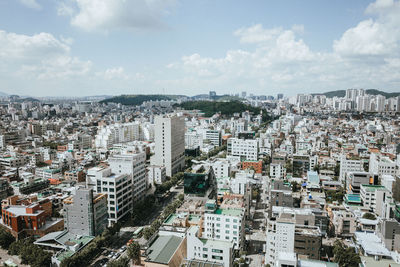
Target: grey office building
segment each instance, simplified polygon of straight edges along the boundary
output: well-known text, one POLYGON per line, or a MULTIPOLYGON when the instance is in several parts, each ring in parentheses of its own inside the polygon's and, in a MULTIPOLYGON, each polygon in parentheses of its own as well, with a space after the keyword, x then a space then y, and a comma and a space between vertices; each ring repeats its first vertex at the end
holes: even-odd
POLYGON ((103 194, 94 193, 92 189, 79 188, 74 196, 71 196, 64 200, 64 223, 65 227, 69 232, 77 235, 90 236, 95 236, 101 234, 108 224, 107 201, 107 195, 103 194))

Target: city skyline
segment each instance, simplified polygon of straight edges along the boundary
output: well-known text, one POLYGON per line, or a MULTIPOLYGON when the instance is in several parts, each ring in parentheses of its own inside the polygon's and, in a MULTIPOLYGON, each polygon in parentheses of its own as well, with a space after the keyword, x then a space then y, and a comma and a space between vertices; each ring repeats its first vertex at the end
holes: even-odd
POLYGON ((171 94, 194 95, 215 91, 219 94, 239 93, 245 91, 258 95, 275 95, 280 92, 289 96, 298 93, 315 93, 352 88, 375 88, 388 92, 399 92, 400 64, 399 42, 400 2, 388 0, 366 1, 311 1, 294 3, 286 1, 256 1, 251 6, 243 2, 211 1, 194 2, 184 1, 114 1, 98 0, 94 1, 72 0, 57 1, 45 0, 9 0, 0 2, 0 91, 9 94, 36 96, 79 96, 133 94, 171 94))

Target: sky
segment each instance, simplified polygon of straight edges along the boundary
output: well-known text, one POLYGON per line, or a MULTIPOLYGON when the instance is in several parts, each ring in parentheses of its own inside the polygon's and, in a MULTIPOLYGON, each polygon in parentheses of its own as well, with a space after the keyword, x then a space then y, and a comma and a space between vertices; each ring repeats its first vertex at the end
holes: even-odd
POLYGON ((374 88, 389 92, 400 92, 400 0, 351 0, 306 0, 300 1, 278 0, 107 0, 0 0, 0 91, 9 94, 36 96, 80 96, 134 94, 174 94, 195 95, 215 91, 219 94, 232 94, 244 91, 258 95, 275 95, 279 92, 289 96, 299 93, 314 93, 351 88, 374 88))

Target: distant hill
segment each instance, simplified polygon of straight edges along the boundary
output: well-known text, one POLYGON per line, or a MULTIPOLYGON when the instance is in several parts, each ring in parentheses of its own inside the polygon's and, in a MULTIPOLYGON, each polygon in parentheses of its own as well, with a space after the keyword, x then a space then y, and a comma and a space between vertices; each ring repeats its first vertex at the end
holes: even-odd
POLYGON ((5 97, 9 95, 3 92, 0 92, 0 97, 5 97))
MULTIPOLYGON (((367 89, 366 92, 367 94, 374 95, 382 95, 386 97, 387 98, 393 97, 400 96, 400 92, 392 93, 388 93, 375 89, 367 89)), ((336 97, 345 97, 346 93, 346 90, 337 90, 335 91, 331 91, 323 93, 322 94, 329 98, 336 97)))
POLYGON ((374 95, 382 95, 386 97, 387 98, 400 96, 400 92, 388 93, 375 89, 367 89, 366 92, 367 94, 374 95))
POLYGON ((122 96, 117 96, 105 99, 99 102, 102 103, 119 103, 125 105, 140 105, 144 102, 147 101, 168 100, 174 100, 178 98, 179 98, 179 96, 173 95, 120 95, 122 96))
MULTIPOLYGON (((184 102, 180 104, 176 104, 174 105, 187 110, 201 110, 204 114, 205 117, 210 117, 215 114, 219 112, 223 115, 227 116, 231 116, 235 113, 240 113, 245 111, 249 111, 255 114, 259 114, 261 110, 260 108, 251 106, 238 101, 221 102, 217 101, 187 101, 189 102, 184 102)), ((264 111, 263 116, 268 114, 264 111)), ((263 119, 267 119, 267 116, 266 117, 263 119)))

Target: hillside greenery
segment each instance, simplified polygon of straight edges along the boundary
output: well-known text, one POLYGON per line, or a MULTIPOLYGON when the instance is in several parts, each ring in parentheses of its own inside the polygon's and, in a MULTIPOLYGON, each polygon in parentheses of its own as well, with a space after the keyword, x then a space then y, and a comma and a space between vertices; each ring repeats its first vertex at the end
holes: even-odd
MULTIPOLYGON (((246 111, 251 112, 255 114, 259 114, 261 110, 260 108, 251 106, 238 101, 221 102, 219 101, 187 101, 189 102, 184 102, 180 104, 175 105, 187 110, 201 110, 204 114, 205 117, 210 117, 219 112, 224 116, 231 116, 235 113, 240 113, 246 111)), ((263 118, 263 119, 267 120, 267 117, 263 118)), ((264 114, 267 115, 265 111, 264 114)))
POLYGON ((177 98, 177 96, 171 95, 119 95, 121 96, 117 96, 100 101, 100 103, 119 103, 125 105, 140 105, 144 102, 147 101, 168 100, 173 100, 177 98))

